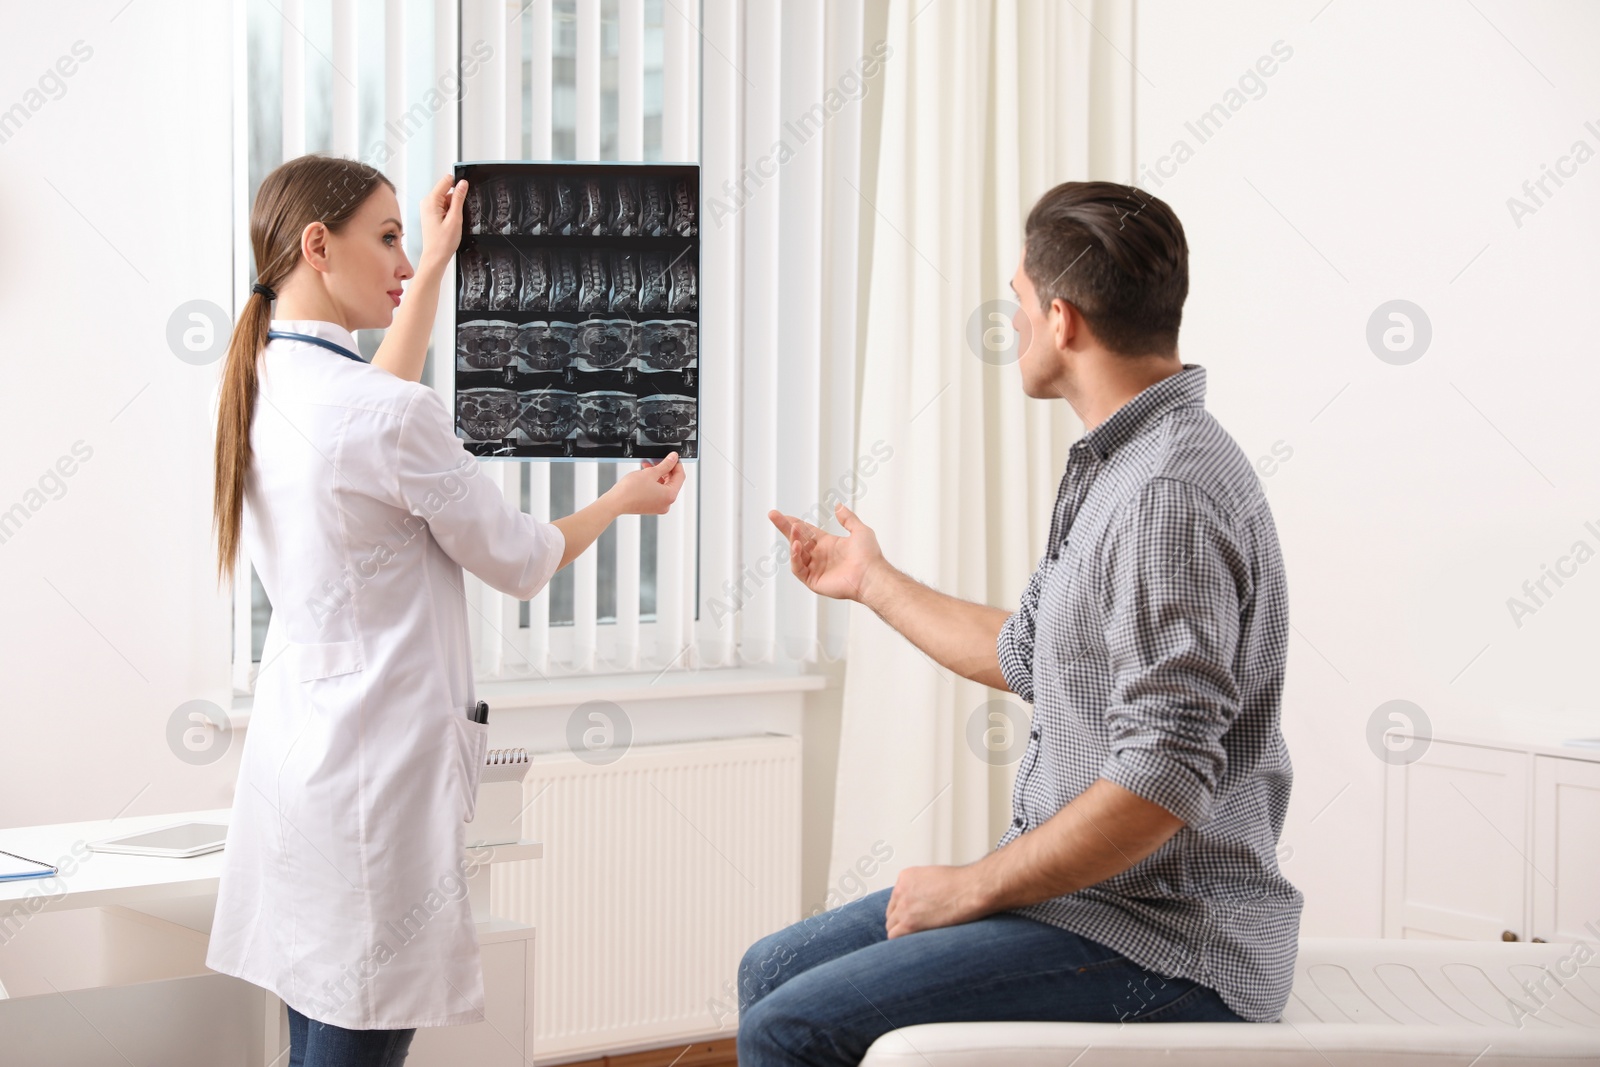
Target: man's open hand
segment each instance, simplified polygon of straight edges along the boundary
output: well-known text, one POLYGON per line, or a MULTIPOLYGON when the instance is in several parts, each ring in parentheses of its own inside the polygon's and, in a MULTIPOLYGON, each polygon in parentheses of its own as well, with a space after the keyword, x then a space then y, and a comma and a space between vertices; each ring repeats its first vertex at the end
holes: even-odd
POLYGON ((836 506, 836 515, 847 532, 848 536, 830 534, 796 517, 785 515, 776 510, 769 511, 769 520, 789 539, 791 572, 813 592, 836 599, 862 600, 863 587, 873 570, 884 562, 875 534, 847 508, 841 504, 836 506))

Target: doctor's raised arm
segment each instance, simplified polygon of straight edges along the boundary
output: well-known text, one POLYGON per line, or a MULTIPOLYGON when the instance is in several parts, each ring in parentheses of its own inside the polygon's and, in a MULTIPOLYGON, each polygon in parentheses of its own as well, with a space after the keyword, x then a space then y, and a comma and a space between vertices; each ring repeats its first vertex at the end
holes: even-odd
POLYGON ((468 184, 464 179, 451 185, 451 178, 445 175, 422 199, 418 210, 422 234, 422 250, 415 273, 372 360, 372 364, 408 381, 420 381, 437 312, 439 292, 446 269, 460 243, 463 210, 468 184))

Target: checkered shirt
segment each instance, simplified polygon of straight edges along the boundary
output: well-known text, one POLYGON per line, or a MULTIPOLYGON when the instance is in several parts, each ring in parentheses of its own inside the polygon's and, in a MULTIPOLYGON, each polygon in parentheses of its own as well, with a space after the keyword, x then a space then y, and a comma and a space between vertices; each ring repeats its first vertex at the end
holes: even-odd
POLYGON ((1272 515, 1252 464, 1204 406, 1205 369, 1188 363, 1180 372, 1149 386, 1072 446, 1055 504, 1047 550, 996 642, 1001 670, 1013 691, 1033 705, 1033 724, 1014 784, 1013 819, 997 849, 1050 818, 1098 779, 1107 779, 1170 811, 1187 824, 1152 855, 1094 886, 1012 910, 1098 941, 1162 976, 1188 978, 1214 989, 1237 1014, 1250 1021, 1276 1022, 1290 994, 1303 896, 1279 871, 1276 849, 1291 791, 1292 768, 1278 722, 1288 624, 1286 580, 1272 515))

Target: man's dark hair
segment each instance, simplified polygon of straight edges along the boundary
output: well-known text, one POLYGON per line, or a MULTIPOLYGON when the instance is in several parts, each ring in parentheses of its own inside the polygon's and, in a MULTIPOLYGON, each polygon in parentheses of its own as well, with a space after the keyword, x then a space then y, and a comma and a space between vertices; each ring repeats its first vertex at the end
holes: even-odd
POLYGON ((1084 317, 1096 338, 1109 350, 1127 356, 1175 352, 1188 281, 1186 238, 1180 220, 1166 203, 1138 188, 1109 182, 1065 182, 1044 193, 1026 218, 1024 270, 1035 288, 1041 309, 1047 309, 1057 297, 1074 306, 1084 317))

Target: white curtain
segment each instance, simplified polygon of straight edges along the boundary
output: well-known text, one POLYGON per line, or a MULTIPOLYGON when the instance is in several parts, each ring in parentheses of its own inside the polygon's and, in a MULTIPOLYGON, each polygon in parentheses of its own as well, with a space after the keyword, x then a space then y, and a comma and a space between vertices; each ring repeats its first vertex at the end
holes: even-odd
MULTIPOLYGON (((860 496, 857 514, 876 531, 889 561, 939 591, 1012 609, 1041 553, 1067 448, 1082 430, 1066 402, 1025 398, 1015 364, 981 360, 968 342, 969 319, 984 302, 1009 298, 1027 211, 1040 194, 1063 180, 1132 180, 1132 0, 889 0, 865 5, 864 39, 889 43, 879 94, 863 112, 857 187, 839 194, 859 198, 858 312, 865 330, 858 350, 856 454, 884 442, 893 453, 860 496)), ((1015 697, 966 681, 937 666, 864 607, 851 604, 829 884, 886 888, 906 865, 971 862, 993 847, 1009 818, 1010 783, 1027 738, 1028 708, 1015 697), (990 763, 969 746, 969 721, 1002 733, 1008 720, 987 702, 1009 698, 1020 734, 1009 747, 1010 762, 990 763)))

